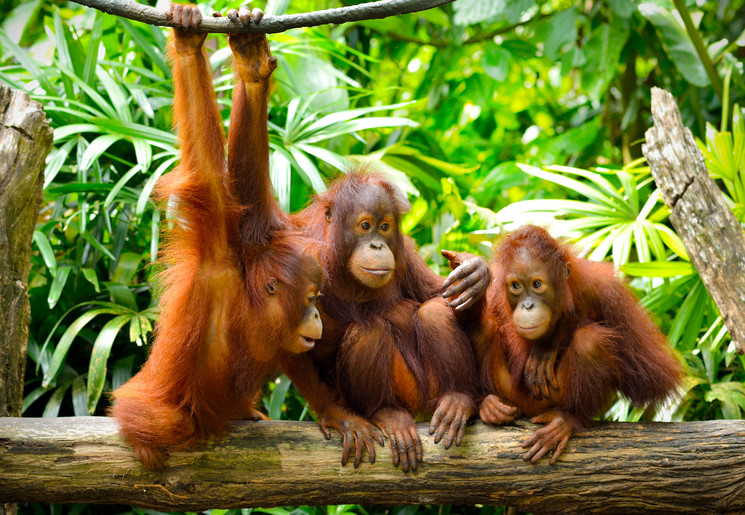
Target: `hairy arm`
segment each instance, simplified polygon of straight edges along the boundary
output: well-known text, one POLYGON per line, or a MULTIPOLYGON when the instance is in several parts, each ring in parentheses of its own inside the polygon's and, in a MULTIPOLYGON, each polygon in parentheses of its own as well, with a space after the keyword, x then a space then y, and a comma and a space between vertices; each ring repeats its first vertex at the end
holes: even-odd
MULTIPOLYGON (((273 197, 269 168, 268 110, 267 106, 270 76, 277 65, 276 60, 271 54, 266 36, 262 34, 233 34, 228 37, 234 58, 234 70, 237 76, 237 82, 234 88, 228 142, 228 172, 235 197, 245 209, 240 228, 243 243, 264 243, 271 231, 283 228, 283 215, 273 197)), ((262 13, 257 8, 251 13, 244 7, 237 13, 230 11, 227 16, 238 17, 244 24, 255 23, 262 13)))

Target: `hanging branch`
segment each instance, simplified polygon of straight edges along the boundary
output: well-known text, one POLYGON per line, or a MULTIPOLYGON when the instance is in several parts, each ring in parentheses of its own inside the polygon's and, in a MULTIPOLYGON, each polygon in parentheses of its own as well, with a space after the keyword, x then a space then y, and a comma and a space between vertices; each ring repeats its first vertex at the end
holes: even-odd
MULTIPOLYGON (((280 33, 294 28, 315 26, 327 24, 339 24, 371 19, 378 19, 427 10, 450 3, 455 0, 381 0, 352 6, 316 11, 308 13, 275 16, 265 15, 258 24, 245 27, 239 22, 234 22, 226 17, 204 17, 197 31, 209 33, 280 33)), ((174 26, 166 18, 165 12, 153 7, 139 4, 131 0, 72 0, 75 2, 111 14, 132 20, 158 26, 174 26)))

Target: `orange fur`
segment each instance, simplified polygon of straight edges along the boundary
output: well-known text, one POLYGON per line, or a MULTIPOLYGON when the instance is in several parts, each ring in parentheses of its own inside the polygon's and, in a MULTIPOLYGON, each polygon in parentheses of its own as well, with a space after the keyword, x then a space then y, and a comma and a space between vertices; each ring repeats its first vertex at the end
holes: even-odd
MULTIPOLYGON (((160 180, 156 195, 162 201, 173 198, 177 203, 172 229, 167 234, 163 261, 168 267, 162 275, 164 290, 160 300, 160 317, 150 355, 141 371, 113 394, 112 415, 118 419, 121 434, 147 468, 160 469, 170 450, 193 448, 199 440, 225 431, 231 418, 260 418, 253 408, 268 372, 275 367, 281 346, 293 338, 302 317, 308 283, 320 283, 320 271, 309 241, 294 233, 283 232, 284 226, 267 222, 275 212, 272 206, 255 206, 246 217, 247 207, 238 203, 227 175, 224 133, 204 51, 182 51, 183 41, 169 44, 175 88, 173 114, 181 145, 181 161, 178 168, 160 180), (241 229, 254 226, 261 228, 261 240, 241 241, 241 229), (264 289, 272 278, 276 279, 277 293, 269 296, 264 289)), ((261 155, 267 155, 266 142, 250 140, 246 143, 257 157, 256 174, 269 174, 261 155)), ((259 106, 241 104, 240 108, 260 112, 257 122, 266 125, 266 95, 253 98, 259 106)))
POLYGON ((664 337, 624 283, 616 275, 612 264, 594 262, 577 257, 569 246, 558 243, 543 229, 533 226, 525 226, 504 238, 496 248, 493 266, 494 281, 487 292, 487 304, 481 325, 474 335, 474 344, 481 368, 481 381, 487 397, 482 405, 482 420, 499 424, 510 422, 519 413, 534 417, 534 421, 550 424, 527 440, 528 445, 536 444, 526 455, 526 459, 538 460, 549 450, 556 448, 553 463, 573 431, 580 430, 608 408, 617 390, 638 406, 655 405, 675 395, 682 376, 682 368, 667 345, 664 337), (538 341, 531 341, 520 335, 516 328, 507 290, 507 279, 527 253, 548 268, 547 280, 557 292, 551 308, 551 329, 538 341), (552 388, 547 396, 536 396, 527 386, 525 376, 526 365, 533 350, 540 345, 555 349, 557 358, 552 365, 559 390, 552 388), (490 408, 496 405, 494 395, 518 409, 510 414, 503 410, 490 408))

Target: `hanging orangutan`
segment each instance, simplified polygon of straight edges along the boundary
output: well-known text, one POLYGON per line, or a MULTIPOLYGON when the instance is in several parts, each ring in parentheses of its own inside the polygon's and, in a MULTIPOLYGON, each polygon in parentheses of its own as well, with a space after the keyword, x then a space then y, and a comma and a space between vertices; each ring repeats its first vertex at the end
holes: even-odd
MULTIPOLYGON (((230 420, 266 418, 254 408, 268 373, 277 367, 280 353, 299 353, 311 350, 323 330, 316 303, 320 295, 321 271, 317 258, 318 244, 289 229, 286 219, 270 196, 237 193, 227 174, 222 123, 212 85, 212 77, 203 47, 206 34, 193 31, 201 23, 201 13, 195 5, 170 5, 169 16, 176 27, 169 45, 175 88, 173 113, 181 147, 181 164, 158 182, 157 197, 162 201, 175 198, 177 206, 172 230, 167 231, 163 261, 167 268, 161 276, 164 288, 159 305, 161 311, 151 354, 140 372, 113 393, 112 415, 118 420, 121 433, 145 466, 154 470, 162 467, 169 451, 193 448, 199 440, 224 432, 230 420)), ((238 55, 251 59, 252 72, 265 79, 277 65, 261 36, 234 37, 237 46, 247 49, 238 55)), ((268 149, 257 148, 246 164, 257 177, 268 176, 268 149)))

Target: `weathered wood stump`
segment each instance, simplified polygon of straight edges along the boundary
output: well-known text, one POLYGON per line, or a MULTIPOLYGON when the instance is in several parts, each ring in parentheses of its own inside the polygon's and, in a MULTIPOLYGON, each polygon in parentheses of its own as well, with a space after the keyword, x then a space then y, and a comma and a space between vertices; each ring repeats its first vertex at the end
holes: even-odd
MULTIPOLYGON (((27 292, 27 283, 30 270, 31 242, 42 197, 43 175, 45 159, 52 146, 52 132, 41 105, 31 100, 26 93, 14 90, 0 82, 0 416, 21 416, 30 307, 27 292)), ((16 513, 15 506, 0 504, 0 515, 16 513)))
POLYGON ((25 357, 30 311, 27 293, 27 282, 30 269, 31 243, 42 197, 43 171, 46 157, 52 145, 52 132, 40 103, 31 100, 26 93, 11 89, 0 83, 0 416, 20 416, 24 381, 25 357))
POLYGON ((511 505, 525 511, 544 513, 598 511, 628 513, 646 510, 707 513, 745 510, 745 421, 721 421, 678 423, 608 423, 573 438, 555 466, 549 466, 546 459, 535 465, 523 461, 519 441, 537 427, 521 421, 517 426, 491 427, 478 422, 468 428, 463 444, 448 450, 434 444, 425 424, 419 424, 426 459, 418 471, 406 474, 392 465, 388 449, 378 449, 377 463, 364 463, 358 468, 340 466, 341 442, 337 436, 327 442, 315 424, 307 422, 279 422, 235 423, 228 435, 210 442, 198 451, 172 454, 163 473, 148 472, 138 464, 131 449, 118 438, 116 422, 108 418, 85 417, 49 419, 0 418, 0 501, 123 503, 158 509, 196 511, 211 508, 358 503, 389 504, 472 504, 511 505))
POLYGON ((655 180, 661 190, 664 201, 670 209, 670 220, 685 245, 690 258, 719 309, 731 337, 740 353, 745 352, 745 233, 727 204, 721 192, 709 175, 702 155, 689 129, 683 126, 679 110, 671 93, 658 88, 652 88, 652 112, 655 126, 646 132, 646 142, 643 149, 655 180))

